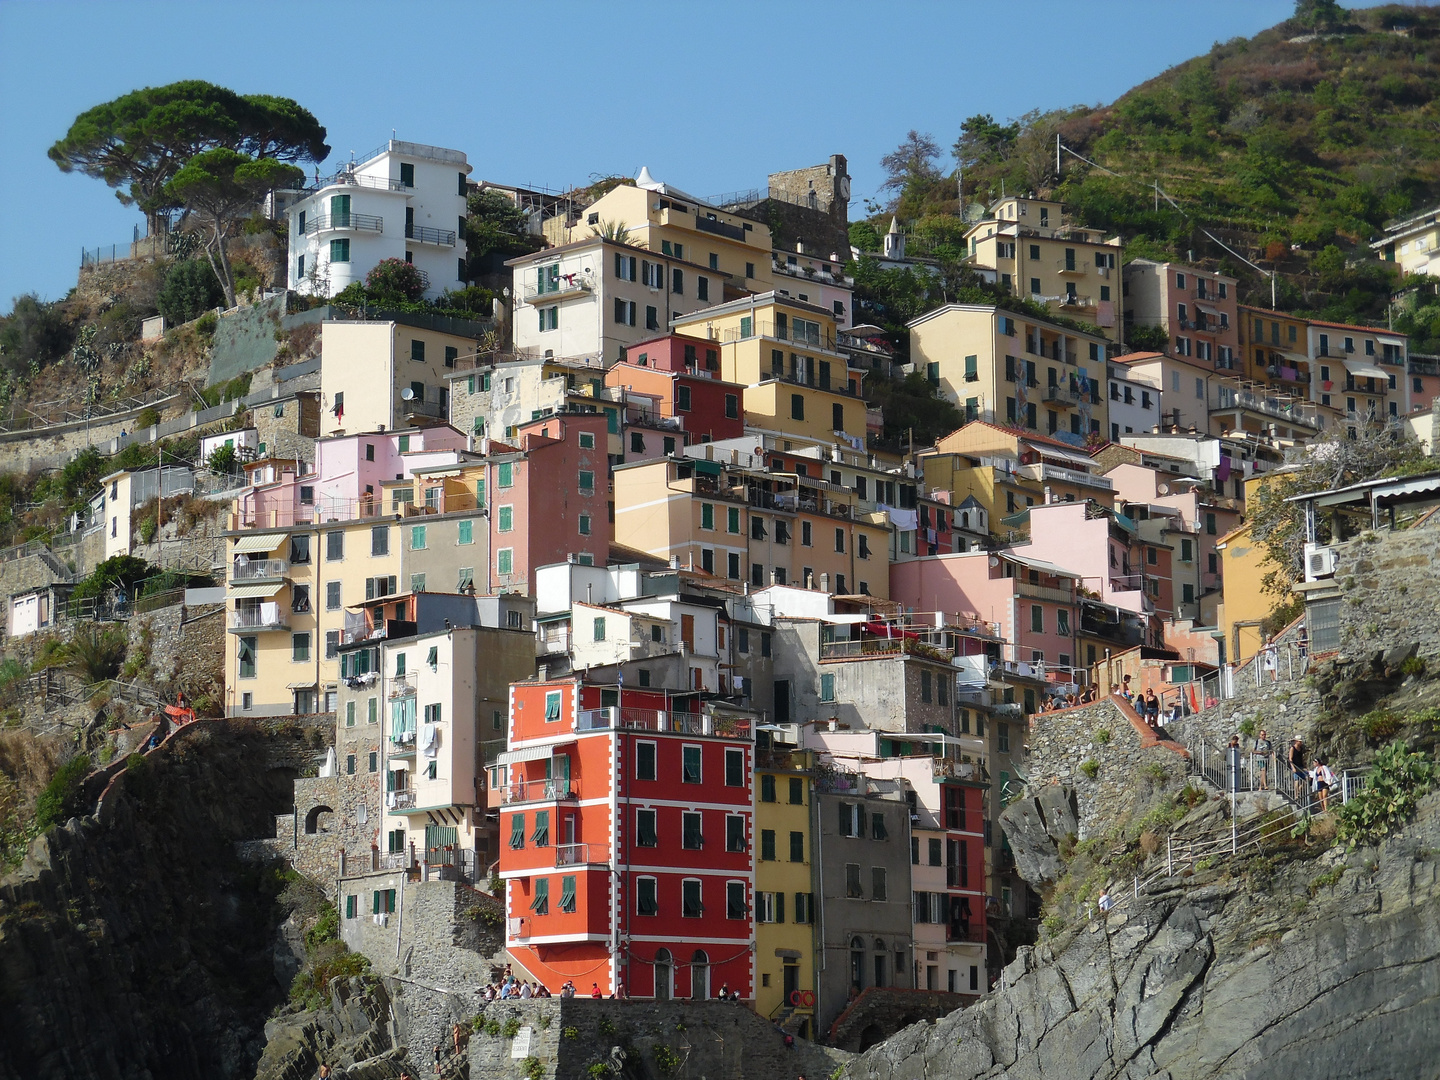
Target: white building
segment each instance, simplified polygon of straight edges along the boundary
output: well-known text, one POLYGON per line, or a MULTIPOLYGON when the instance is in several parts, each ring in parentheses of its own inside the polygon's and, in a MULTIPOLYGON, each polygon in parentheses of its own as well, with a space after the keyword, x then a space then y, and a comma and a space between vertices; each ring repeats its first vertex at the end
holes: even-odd
POLYGON ((1161 408, 1161 391, 1148 381, 1136 378, 1124 367, 1107 363, 1107 375, 1109 402, 1108 413, 1110 424, 1109 441, 1119 443, 1124 435, 1138 433, 1151 433, 1160 422, 1161 408))
POLYGON ((415 264, 426 282, 426 297, 435 298, 445 291, 461 289, 465 257, 464 224, 468 178, 471 168, 462 152, 432 146, 393 140, 361 160, 350 162, 334 175, 317 181, 288 211, 290 242, 289 289, 330 298, 353 282, 363 282, 367 274, 383 259, 398 258, 415 264))
POLYGON ((523 355, 599 359, 607 366, 620 362, 626 347, 670 332, 671 318, 718 304, 723 298, 727 273, 665 253, 605 239, 597 235, 509 261, 513 269, 514 341, 516 352, 523 355))

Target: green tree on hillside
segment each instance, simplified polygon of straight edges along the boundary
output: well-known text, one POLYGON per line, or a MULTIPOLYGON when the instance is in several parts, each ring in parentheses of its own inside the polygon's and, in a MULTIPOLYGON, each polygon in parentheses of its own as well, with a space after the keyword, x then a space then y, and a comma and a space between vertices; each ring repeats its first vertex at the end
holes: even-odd
POLYGON ((32 293, 15 298, 11 313, 0 320, 0 365, 17 377, 24 375, 31 364, 42 365, 64 355, 70 348, 74 338, 74 329, 56 304, 45 303, 32 293))
POLYGON ((195 155, 178 171, 165 187, 165 197, 201 218, 210 228, 205 240, 206 255, 224 292, 227 306, 232 307, 236 304, 235 278, 228 258, 227 237, 239 221, 248 215, 266 192, 303 179, 303 172, 295 166, 272 158, 254 158, 226 147, 217 147, 195 155))
POLYGON ((169 184, 189 161, 202 152, 222 147, 255 158, 289 162, 322 160, 329 154, 325 130, 312 114, 290 99, 266 95, 243 95, 201 80, 188 80, 134 91, 80 113, 64 137, 51 146, 47 154, 64 173, 77 170, 117 189, 117 197, 124 205, 136 205, 145 215, 151 234, 157 233, 160 214, 179 205, 169 184))
POLYGON ((186 259, 173 263, 156 298, 157 309, 171 327, 183 324, 216 307, 224 298, 224 292, 210 263, 203 259, 186 259))

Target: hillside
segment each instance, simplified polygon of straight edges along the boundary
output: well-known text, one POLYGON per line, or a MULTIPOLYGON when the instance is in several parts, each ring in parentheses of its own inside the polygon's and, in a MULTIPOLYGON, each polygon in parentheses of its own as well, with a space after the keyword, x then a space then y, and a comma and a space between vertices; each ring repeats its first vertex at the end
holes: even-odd
MULTIPOLYGON (((1201 231, 1207 229, 1253 261, 1279 269, 1279 307, 1336 319, 1383 320, 1393 281, 1365 246, 1388 219, 1440 202, 1440 68, 1440 8, 1393 5, 1330 14, 1320 0, 1302 0, 1298 7, 1310 12, 1251 37, 1229 40, 1133 89, 1109 105, 1035 112, 1005 125, 984 116, 968 119, 946 157, 963 162, 965 199, 987 202, 1002 191, 1035 190, 1059 196, 1078 220, 1122 234, 1130 257, 1161 254, 1219 265, 1242 276, 1242 300, 1270 304, 1270 281, 1227 254, 1201 231), (1055 175, 1055 134, 1069 148, 1059 177, 1055 175)), ((953 171, 941 170, 939 145, 927 160, 891 160, 895 209, 912 227, 918 248, 942 256, 954 252, 959 226, 953 171)), ((867 240, 870 222, 856 231, 867 240)), ((1426 320, 1421 337, 1433 339, 1426 320)))

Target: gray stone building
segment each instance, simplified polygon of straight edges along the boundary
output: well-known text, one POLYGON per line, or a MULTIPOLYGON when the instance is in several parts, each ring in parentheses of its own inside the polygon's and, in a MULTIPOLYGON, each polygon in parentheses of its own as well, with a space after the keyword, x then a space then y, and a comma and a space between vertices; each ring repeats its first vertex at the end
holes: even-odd
POLYGON ((773 713, 778 722, 819 722, 833 720, 850 727, 901 732, 955 731, 955 669, 939 649, 928 655, 911 639, 878 640, 861 638, 858 626, 852 641, 851 626, 812 619, 776 618, 773 639, 773 713))
POLYGON ((818 891, 824 901, 816 906, 818 990, 815 1014, 817 1033, 823 1037, 851 1000, 870 987, 911 987, 912 928, 910 838, 910 809, 903 782, 870 780, 863 775, 829 765, 817 779, 814 800, 818 834, 816 872, 818 891))

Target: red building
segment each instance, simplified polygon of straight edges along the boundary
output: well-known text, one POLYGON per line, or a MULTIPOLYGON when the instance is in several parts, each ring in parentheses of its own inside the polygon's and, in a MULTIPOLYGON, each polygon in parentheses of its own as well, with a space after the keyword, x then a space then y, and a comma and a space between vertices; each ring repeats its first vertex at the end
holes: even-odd
POLYGON ((621 387, 656 400, 659 417, 676 419, 688 435, 690 443, 738 438, 744 434, 743 385, 721 381, 719 369, 719 342, 676 334, 657 338, 628 347, 624 361, 607 370, 605 382, 608 387, 621 387))
POLYGON ((753 998, 753 923, 752 816, 753 734, 749 721, 704 715, 698 695, 594 685, 574 677, 512 684, 507 753, 501 756, 500 875, 506 884, 507 948, 516 961, 554 992, 570 979, 584 995, 595 982, 606 995, 622 981, 634 997, 713 997, 724 984, 747 999, 753 998))

